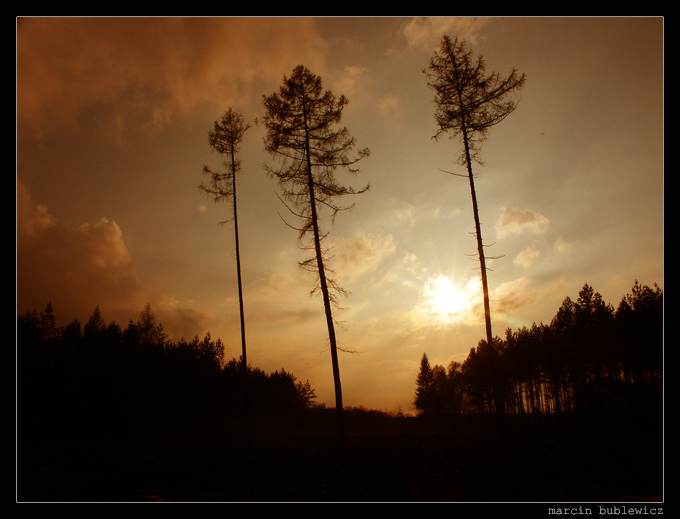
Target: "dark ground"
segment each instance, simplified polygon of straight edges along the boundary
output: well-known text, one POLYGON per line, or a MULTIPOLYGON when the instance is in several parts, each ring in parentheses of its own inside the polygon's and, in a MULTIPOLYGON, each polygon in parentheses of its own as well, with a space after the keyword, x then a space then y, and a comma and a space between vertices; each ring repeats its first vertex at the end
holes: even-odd
POLYGON ((208 433, 171 434, 160 430, 141 438, 91 437, 85 440, 50 438, 48 430, 39 441, 17 440, 17 502, 452 502, 619 502, 634 497, 661 498, 663 491, 663 440, 660 422, 653 425, 629 419, 607 424, 578 425, 563 423, 509 423, 502 440, 493 422, 430 424, 414 418, 382 419, 378 425, 368 419, 351 415, 347 422, 347 449, 339 453, 331 424, 284 431, 255 424, 254 452, 250 455, 243 442, 208 433))

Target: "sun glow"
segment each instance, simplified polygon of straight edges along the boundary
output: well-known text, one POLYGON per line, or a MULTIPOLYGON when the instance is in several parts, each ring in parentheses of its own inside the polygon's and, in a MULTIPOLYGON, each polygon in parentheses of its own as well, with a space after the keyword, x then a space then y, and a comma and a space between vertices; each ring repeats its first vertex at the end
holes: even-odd
POLYGON ((459 288, 448 276, 441 275, 427 280, 423 293, 426 301, 422 309, 427 317, 436 322, 449 324, 466 320, 469 316, 469 312, 475 304, 475 300, 479 291, 479 279, 472 279, 465 285, 459 288))

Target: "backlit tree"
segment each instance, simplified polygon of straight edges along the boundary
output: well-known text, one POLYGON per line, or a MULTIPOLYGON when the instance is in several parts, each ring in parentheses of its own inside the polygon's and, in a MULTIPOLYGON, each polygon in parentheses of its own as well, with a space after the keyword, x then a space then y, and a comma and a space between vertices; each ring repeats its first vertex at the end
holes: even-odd
POLYGON ((204 165, 204 174, 209 177, 209 183, 203 183, 200 187, 203 191, 212 196, 215 202, 230 200, 232 204, 232 217, 220 223, 224 224, 233 221, 234 227, 237 280, 240 314, 240 322, 242 349, 241 361, 244 380, 244 386, 247 430, 249 445, 252 450, 252 434, 250 420, 250 412, 247 375, 248 371, 246 345, 246 337, 240 255, 236 184, 236 175, 240 168, 238 153, 244 134, 250 126, 244 120, 243 116, 229 108, 222 116, 220 121, 215 121, 213 129, 209 131, 209 144, 212 149, 223 156, 225 171, 215 171, 204 165))
POLYGON ((343 185, 334 177, 339 167, 353 174, 358 172, 354 165, 369 154, 368 148, 361 149, 353 159, 348 156, 355 146, 355 140, 344 127, 339 126, 342 112, 348 101, 344 95, 337 97, 329 90, 323 90, 321 78, 300 64, 289 77, 285 77, 279 91, 263 98, 266 113, 262 121, 266 129, 265 148, 279 163, 278 168, 266 167, 270 176, 278 180, 287 207, 299 220, 299 226, 295 226, 302 247, 313 251, 313 255, 299 264, 302 269, 313 272, 319 277, 313 291, 321 291, 329 337, 335 392, 339 447, 344 448, 345 440, 342 395, 333 312, 337 298, 345 292, 331 275, 322 242, 327 235, 320 229, 320 209, 328 209, 333 220, 338 212, 352 207, 338 204, 338 198, 365 192, 369 185, 359 190, 343 185))
POLYGON ((423 353, 420 364, 420 369, 416 381, 416 388, 414 404, 416 409, 424 413, 430 410, 431 404, 433 399, 432 394, 434 390, 435 375, 429 361, 427 354, 423 353))
MULTIPOLYGON (((491 323, 486 261, 473 174, 473 162, 481 163, 480 158, 481 145, 491 128, 513 112, 517 101, 509 96, 515 91, 521 89, 525 81, 525 74, 519 76, 514 68, 506 79, 496 72, 486 76, 484 59, 479 57, 473 62, 471 50, 467 52, 465 42, 457 38, 453 41, 445 34, 442 39, 439 51, 434 53, 429 65, 428 84, 435 92, 435 118, 438 128, 434 138, 438 139, 443 135, 448 134, 452 140, 458 139, 462 145, 462 152, 459 158, 459 163, 467 167, 467 175, 458 175, 468 177, 470 186, 479 260, 482 280, 487 345, 494 345, 491 323)), ((498 411, 502 413, 502 408, 497 407, 498 411)), ((502 402, 496 401, 498 407, 502 402)))

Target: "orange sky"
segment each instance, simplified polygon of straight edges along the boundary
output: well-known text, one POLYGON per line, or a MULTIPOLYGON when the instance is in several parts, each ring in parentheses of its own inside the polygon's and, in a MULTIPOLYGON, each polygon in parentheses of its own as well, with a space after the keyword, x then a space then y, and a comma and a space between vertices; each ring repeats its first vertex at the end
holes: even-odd
POLYGON ((321 299, 308 296, 313 280, 298 269, 297 233, 280 222, 276 183, 264 173, 263 129, 252 123, 263 115, 262 96, 272 94, 299 63, 323 78, 324 87, 350 98, 342 120, 361 147, 369 146, 372 155, 361 163, 357 186, 370 182, 373 188, 330 228, 334 270, 351 296, 341 301, 339 347, 358 352, 339 357, 345 405, 410 412, 421 353, 438 365, 463 359, 484 335, 469 190, 466 181, 439 171, 456 171, 457 144, 445 139, 435 142, 433 95, 422 72, 444 33, 466 39, 475 54, 483 54, 488 70, 507 74, 514 67, 528 76, 517 110, 492 131, 482 150, 483 166, 477 166, 477 189, 484 238, 493 257, 489 279, 494 333, 551 319, 566 296, 574 298, 587 282, 615 307, 636 281, 663 284, 663 18, 347 18, 94 18, 27 18, 17 20, 17 311, 42 310, 50 300, 61 325, 77 317, 84 323, 98 304, 105 320, 125 327, 150 302, 171 338, 201 336, 208 331, 225 342, 229 359, 241 353, 232 228, 219 226, 229 207, 215 204, 199 191, 204 163, 217 167, 221 161, 209 148, 206 134, 228 106, 241 113, 254 126, 245 134, 239 183, 239 212, 249 362, 267 371, 283 368, 313 385, 320 401, 333 405, 333 384, 321 299))

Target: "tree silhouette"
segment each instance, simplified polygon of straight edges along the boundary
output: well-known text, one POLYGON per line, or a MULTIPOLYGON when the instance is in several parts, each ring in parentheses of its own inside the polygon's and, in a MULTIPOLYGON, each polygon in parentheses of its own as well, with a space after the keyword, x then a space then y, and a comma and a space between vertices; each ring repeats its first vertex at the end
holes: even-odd
POLYGON ((430 410, 432 399, 432 395, 435 379, 435 375, 430 365, 428 357, 426 353, 423 353, 420 364, 420 370, 417 376, 416 383, 416 389, 414 403, 416 409, 423 412, 430 410))
POLYGON ((98 305, 97 305, 85 325, 84 330, 84 336, 89 340, 96 340, 103 332, 106 326, 105 322, 102 317, 101 312, 98 305))
POLYGON ((46 306, 45 310, 40 313, 40 327, 44 338, 50 340, 54 340, 58 338, 59 334, 51 302, 48 302, 46 306))
MULTIPOLYGON (((496 72, 485 77, 485 64, 481 56, 473 64, 471 51, 466 51, 465 42, 456 38, 453 42, 448 36, 444 35, 438 52, 431 58, 429 68, 432 73, 426 73, 429 79, 428 84, 435 92, 436 111, 435 118, 439 128, 435 135, 435 139, 449 132, 451 139, 458 138, 464 147, 459 162, 467 167, 467 175, 470 186, 479 260, 482 280, 487 344, 493 345, 486 263, 472 165, 473 161, 479 163, 481 146, 490 128, 500 122, 515 109, 516 101, 507 98, 513 91, 521 88, 525 80, 525 75, 518 76, 514 68, 508 78, 503 78, 496 72)), ((497 408, 498 413, 502 413, 502 408, 497 408)))
MULTIPOLYGON (((211 170, 208 166, 204 166, 204 174, 209 175, 210 179, 209 184, 201 184, 201 189, 213 197, 215 202, 231 199, 233 212, 231 219, 234 225, 238 294, 239 300, 242 353, 242 369, 244 381, 244 396, 246 407, 246 417, 249 448, 253 449, 252 431, 248 390, 248 378, 245 322, 240 255, 236 184, 236 175, 240 168, 240 161, 238 157, 239 146, 249 126, 244 120, 242 115, 229 108, 222 116, 221 121, 215 121, 213 129, 209 131, 209 144, 211 148, 225 157, 224 165, 226 169, 225 173, 211 170)), ((229 219, 220 223, 227 223, 229 219)))
MULTIPOLYGON (((616 312, 588 283, 583 286, 576 301, 566 296, 549 325, 537 324, 514 331, 507 329, 505 340, 497 338, 493 349, 482 339, 461 365, 452 364, 446 374, 447 384, 442 384, 442 366, 422 366, 417 378, 418 387, 425 387, 424 381, 429 380, 427 402, 432 413, 472 414, 491 415, 500 400, 507 414, 530 415, 536 420, 545 415, 577 421, 604 420, 619 416, 648 418, 655 416, 663 402, 663 295, 660 288, 641 286, 636 280, 632 294, 624 296, 616 312)), ((425 391, 418 389, 417 402, 425 401, 425 391)))
POLYGON ((140 314, 139 319, 134 325, 138 338, 142 344, 151 345, 162 347, 166 344, 167 336, 163 330, 163 325, 159 322, 157 317, 151 306, 148 302, 140 314))
POLYGON ((123 332, 114 321, 107 325, 97 307, 91 319, 98 329, 85 340, 76 319, 62 327, 51 321, 52 308, 17 316, 16 336, 17 344, 17 497, 22 501, 113 501, 152 495, 173 500, 187 499, 237 501, 279 497, 285 500, 413 499, 465 499, 505 498, 530 501, 540 496, 570 498, 619 495, 628 489, 642 488, 645 496, 661 495, 663 459, 663 298, 661 290, 636 283, 631 293, 622 299, 612 321, 609 307, 588 284, 573 301, 568 298, 552 322, 510 332, 499 351, 505 378, 513 389, 505 393, 509 433, 514 445, 506 461, 498 466, 498 451, 485 425, 491 418, 494 404, 489 391, 489 368, 482 340, 462 364, 452 362, 448 368, 426 362, 432 406, 427 409, 432 421, 346 407, 347 428, 357 433, 357 449, 342 456, 352 463, 331 463, 333 471, 328 472, 326 447, 319 449, 315 439, 325 441, 331 410, 312 405, 313 389, 283 368, 270 374, 249 366, 254 419, 266 426, 264 457, 245 463, 241 451, 232 447, 245 437, 236 419, 243 411, 241 360, 224 360, 222 343, 210 337, 149 342, 139 333, 140 323, 157 321, 146 309, 123 332), (592 352, 582 356, 578 343, 583 322, 593 333, 592 352), (443 470, 442 460, 451 456, 468 479, 443 470), (541 483, 521 476, 541 473, 541 483), (489 477, 499 483, 492 488, 485 484, 489 477))
POLYGON ((342 112, 348 101, 343 94, 337 99, 330 90, 323 91, 321 78, 313 74, 302 65, 296 67, 290 77, 285 77, 279 91, 262 98, 267 112, 262 120, 267 132, 265 143, 266 151, 281 162, 279 169, 266 166, 270 176, 277 179, 285 200, 293 206, 286 206, 301 222, 301 227, 293 227, 298 231, 301 245, 311 233, 311 244, 304 247, 314 251, 313 256, 299 263, 302 269, 316 273, 318 282, 313 291, 321 290, 329 337, 335 392, 339 448, 345 448, 345 437, 341 385, 337 353, 338 349, 333 318, 332 306, 337 305, 337 296, 346 293, 329 274, 333 273, 328 267, 328 261, 321 243, 327 235, 320 230, 320 208, 330 209, 332 220, 340 212, 352 206, 339 206, 335 199, 348 195, 363 193, 369 186, 357 191, 341 184, 335 179, 334 172, 341 167, 352 173, 359 171, 352 166, 370 153, 366 148, 359 150, 356 158, 350 159, 348 154, 356 144, 346 128, 339 128, 342 112))

